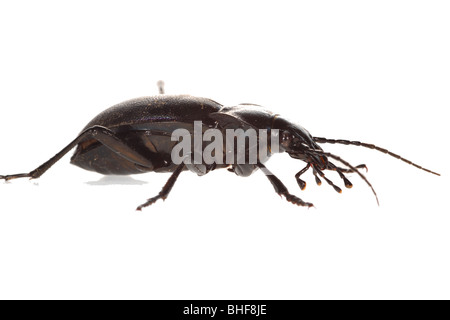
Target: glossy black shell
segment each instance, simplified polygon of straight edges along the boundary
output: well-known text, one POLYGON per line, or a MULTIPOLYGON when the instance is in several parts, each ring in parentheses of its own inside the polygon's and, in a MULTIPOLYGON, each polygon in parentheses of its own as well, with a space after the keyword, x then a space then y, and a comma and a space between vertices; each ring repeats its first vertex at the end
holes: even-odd
POLYGON ((151 171, 162 172, 171 172, 176 168, 171 159, 171 150, 177 142, 171 141, 171 135, 174 129, 183 128, 192 131, 194 121, 202 121, 204 128, 214 127, 215 121, 208 116, 220 110, 222 105, 210 99, 195 97, 187 95, 159 95, 133 99, 123 102, 105 110, 89 122, 83 130, 96 126, 103 126, 114 132, 117 137, 152 162, 153 167, 142 167, 126 160, 92 138, 80 142, 71 159, 71 163, 84 169, 104 174, 128 175, 151 171))

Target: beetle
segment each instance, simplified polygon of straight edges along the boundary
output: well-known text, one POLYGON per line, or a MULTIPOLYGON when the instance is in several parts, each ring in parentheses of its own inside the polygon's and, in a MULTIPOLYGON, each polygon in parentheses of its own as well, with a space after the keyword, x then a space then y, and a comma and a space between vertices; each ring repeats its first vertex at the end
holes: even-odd
MULTIPOLYGON (((325 151, 318 145, 326 143, 361 146, 382 152, 435 175, 440 174, 425 168, 383 148, 363 142, 340 139, 332 139, 312 136, 306 129, 258 105, 252 104, 241 104, 236 106, 226 107, 211 99, 182 95, 164 95, 164 82, 158 81, 159 95, 137 98, 120 103, 102 112, 89 122, 75 139, 53 157, 29 173, 6 175, 0 175, 0 179, 7 181, 14 179, 27 177, 31 179, 37 179, 72 149, 76 147, 70 163, 85 169, 107 175, 125 175, 152 172, 170 172, 171 176, 158 194, 137 207, 137 211, 152 204, 158 200, 167 198, 181 172, 189 170, 199 175, 203 175, 216 169, 225 168, 239 176, 248 176, 259 169, 265 174, 277 193, 293 204, 306 207, 313 207, 312 203, 306 202, 289 192, 285 185, 267 169, 264 163, 274 152, 270 148, 270 141, 267 157, 263 159, 259 156, 256 162, 244 161, 221 162, 206 163, 203 159, 199 162, 185 161, 178 163, 174 162, 172 152, 177 142, 172 137, 175 130, 183 128, 193 135, 194 121, 201 121, 203 131, 213 128, 222 132, 228 129, 264 129, 278 132, 277 139, 280 148, 277 152, 286 152, 290 157, 304 161, 307 165, 294 176, 302 191, 306 186, 306 182, 299 177, 311 168, 318 186, 322 178, 338 192, 343 191, 326 177, 324 170, 336 171, 348 189, 353 186, 344 173, 356 173, 367 183, 378 201, 375 191, 370 183, 359 169, 367 169, 366 165, 353 166, 349 162, 334 154, 325 151), (344 167, 336 166, 331 160, 341 163, 344 167)), ((201 143, 200 151, 204 151, 208 144, 201 143)), ((192 152, 187 158, 191 159, 196 153, 192 152)))

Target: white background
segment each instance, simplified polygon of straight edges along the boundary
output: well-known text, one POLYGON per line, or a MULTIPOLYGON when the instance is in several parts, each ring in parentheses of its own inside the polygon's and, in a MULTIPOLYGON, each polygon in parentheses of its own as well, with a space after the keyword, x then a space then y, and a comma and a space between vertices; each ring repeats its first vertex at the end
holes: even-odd
MULTIPOLYGON (((450 9, 447 1, 293 1, 289 2, 213 1, 78 1, 72 5, 59 1, 2 2, 0 18, 0 174, 28 172, 44 162, 72 140, 93 116, 111 105, 134 97, 156 94, 156 80, 165 79, 167 94, 185 93, 208 97, 227 105, 248 102, 261 104, 298 122, 316 136, 353 139, 378 144, 442 174, 439 178, 375 151, 349 146, 322 145, 327 150, 343 157, 353 164, 366 163, 370 171, 366 174, 380 196, 379 208, 369 188, 356 175, 349 175, 355 187, 338 195, 329 185, 316 186, 310 171, 304 176, 309 186, 300 192, 293 175, 305 165, 285 155, 277 155, 267 165, 287 185, 291 192, 316 205, 312 210, 291 205, 274 193, 272 186, 260 171, 249 178, 240 178, 223 170, 200 178, 187 171, 181 175, 169 198, 139 213, 134 208, 158 192, 169 176, 153 173, 110 181, 69 164, 69 154, 38 180, 21 179, 0 184, 0 298, 89 298, 212 299, 421 298, 450 298, 450 225, 448 165, 448 118, 450 74, 450 9)), ((339 177, 331 171, 328 176, 342 187, 339 177)))

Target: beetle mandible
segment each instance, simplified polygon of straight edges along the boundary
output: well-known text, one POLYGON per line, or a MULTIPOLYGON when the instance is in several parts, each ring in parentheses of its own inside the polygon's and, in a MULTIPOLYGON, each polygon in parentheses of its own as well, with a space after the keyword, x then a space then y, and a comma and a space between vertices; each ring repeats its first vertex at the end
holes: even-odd
MULTIPOLYGON (((126 101, 105 110, 90 121, 76 138, 53 157, 29 173, 6 175, 0 175, 0 179, 8 180, 27 177, 34 179, 38 178, 73 148, 77 148, 70 162, 84 169, 104 174, 126 175, 150 172, 170 172, 171 176, 158 194, 137 207, 138 211, 161 199, 165 200, 169 194, 181 172, 188 170, 201 175, 223 167, 240 176, 248 176, 259 169, 265 174, 277 193, 288 201, 299 206, 312 207, 312 203, 306 202, 289 192, 285 185, 267 169, 264 163, 273 152, 269 147, 266 159, 258 157, 255 163, 246 162, 238 163, 234 157, 233 162, 215 163, 184 161, 178 164, 173 161, 171 153, 177 142, 170 138, 176 129, 183 128, 192 134, 194 120, 202 122, 202 131, 213 128, 223 131, 227 129, 255 129, 278 130, 279 152, 286 152, 293 158, 304 161, 307 165, 294 176, 301 190, 305 189, 306 182, 299 177, 311 168, 317 184, 321 185, 321 177, 338 192, 342 190, 324 175, 325 170, 336 171, 346 187, 351 188, 352 184, 344 174, 355 172, 368 184, 378 201, 375 191, 369 181, 358 169, 368 168, 363 164, 354 166, 337 155, 324 151, 318 144, 328 143, 361 146, 382 152, 432 174, 440 175, 383 148, 368 143, 339 139, 331 139, 313 136, 304 128, 258 105, 248 104, 226 107, 210 99, 195 97, 187 95, 164 95, 164 82, 158 81, 159 95, 139 98, 126 101), (336 166, 331 160, 339 162, 345 167, 336 166)), ((205 148, 203 143, 201 150, 205 148)))

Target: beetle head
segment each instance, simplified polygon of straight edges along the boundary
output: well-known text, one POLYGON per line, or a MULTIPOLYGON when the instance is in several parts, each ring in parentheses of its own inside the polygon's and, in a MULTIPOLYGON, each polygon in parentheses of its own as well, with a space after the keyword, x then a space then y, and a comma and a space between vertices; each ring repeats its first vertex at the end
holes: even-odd
POLYGON ((325 169, 328 165, 328 161, 326 157, 315 153, 314 151, 324 152, 323 150, 314 140, 311 134, 304 128, 280 116, 276 116, 273 122, 273 129, 278 129, 280 137, 279 136, 280 151, 285 151, 293 158, 301 160, 311 164, 315 164, 321 168, 325 169))

